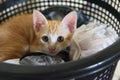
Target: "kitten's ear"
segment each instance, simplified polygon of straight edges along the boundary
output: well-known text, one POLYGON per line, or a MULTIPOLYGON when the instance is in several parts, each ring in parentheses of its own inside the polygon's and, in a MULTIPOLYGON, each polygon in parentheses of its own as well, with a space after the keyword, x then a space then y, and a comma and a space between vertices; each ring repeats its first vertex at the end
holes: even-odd
POLYGON ((67 29, 72 33, 75 31, 77 23, 77 13, 74 11, 71 12, 64 17, 62 21, 62 27, 64 27, 64 29, 67 29))
POLYGON ((33 18, 34 30, 37 32, 39 32, 41 27, 44 27, 47 23, 47 21, 44 15, 40 12, 36 10, 34 10, 33 13, 33 18))

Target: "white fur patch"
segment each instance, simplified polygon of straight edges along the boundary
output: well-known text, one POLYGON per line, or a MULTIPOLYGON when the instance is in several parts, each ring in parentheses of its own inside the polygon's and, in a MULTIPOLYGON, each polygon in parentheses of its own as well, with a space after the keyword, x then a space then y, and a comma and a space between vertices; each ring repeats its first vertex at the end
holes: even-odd
POLYGON ((56 43, 57 41, 58 35, 56 34, 52 35, 51 33, 49 36, 51 45, 56 43))

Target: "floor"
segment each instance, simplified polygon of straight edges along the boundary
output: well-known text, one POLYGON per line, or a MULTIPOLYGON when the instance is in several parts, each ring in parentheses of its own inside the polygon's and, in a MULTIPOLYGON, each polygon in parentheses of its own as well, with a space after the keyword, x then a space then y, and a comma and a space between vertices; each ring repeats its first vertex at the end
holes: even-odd
POLYGON ((114 80, 120 80, 120 61, 119 61, 114 74, 113 79, 114 80))

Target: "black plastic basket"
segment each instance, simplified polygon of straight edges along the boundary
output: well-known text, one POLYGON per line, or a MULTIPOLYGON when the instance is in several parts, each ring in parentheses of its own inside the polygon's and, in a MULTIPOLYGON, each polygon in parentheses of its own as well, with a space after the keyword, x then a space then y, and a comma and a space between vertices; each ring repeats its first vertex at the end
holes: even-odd
MULTIPOLYGON (((98 53, 87 58, 76 61, 72 61, 62 64, 53 65, 47 66, 29 66, 17 65, 2 63, 0 63, 0 80, 112 80, 112 79, 116 65, 118 61, 120 58, 120 40, 119 40, 114 43, 114 44, 102 51, 101 51, 98 53)), ((2 0, 3 2, 4 3, 0 3, 0 21, 1 23, 5 21, 9 18, 15 15, 17 15, 23 13, 31 13, 33 9, 37 9, 41 11, 42 11, 50 7, 57 6, 66 6, 71 8, 75 10, 79 10, 89 18, 112 26, 115 31, 117 32, 118 36, 120 36, 120 1, 118 0, 2 0)))

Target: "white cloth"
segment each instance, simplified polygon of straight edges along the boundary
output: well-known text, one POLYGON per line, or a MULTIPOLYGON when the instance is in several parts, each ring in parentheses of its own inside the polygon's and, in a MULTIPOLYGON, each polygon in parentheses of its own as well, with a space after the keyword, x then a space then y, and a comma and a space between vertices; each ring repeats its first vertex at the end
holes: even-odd
POLYGON ((93 21, 94 22, 91 22, 86 25, 82 25, 81 27, 77 28, 73 36, 72 43, 71 41, 70 57, 73 60, 75 60, 89 56, 96 53, 101 50, 102 50, 107 47, 111 45, 113 43, 118 39, 118 36, 112 27, 109 27, 105 24, 98 23, 93 21))
POLYGON ((19 59, 12 59, 4 61, 4 63, 14 64, 19 65, 19 59))

